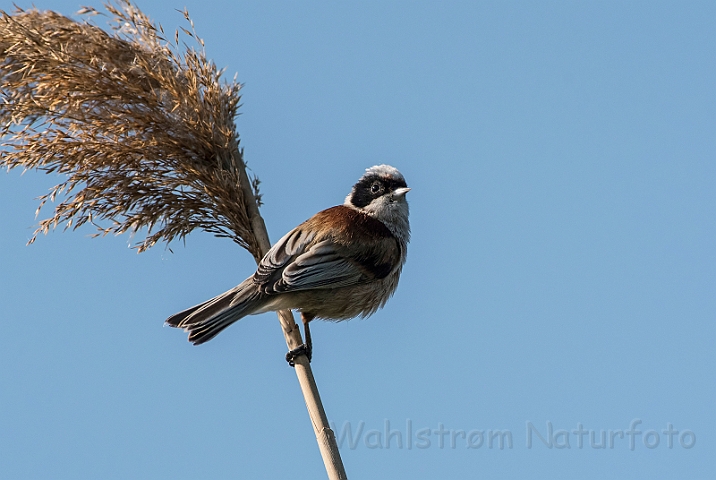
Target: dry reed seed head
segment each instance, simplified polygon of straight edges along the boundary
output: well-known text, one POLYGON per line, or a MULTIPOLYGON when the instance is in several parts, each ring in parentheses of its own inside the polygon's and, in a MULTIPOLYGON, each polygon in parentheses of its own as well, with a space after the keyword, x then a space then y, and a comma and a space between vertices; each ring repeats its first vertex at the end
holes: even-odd
MULTIPOLYGON (((40 206, 61 197, 51 218, 40 221, 34 237, 62 224, 74 229, 88 222, 96 226, 100 235, 145 231, 145 238, 135 246, 140 252, 158 243, 181 239, 196 228, 230 238, 257 256, 259 248, 248 219, 246 202, 260 199, 257 179, 253 184, 257 198, 247 200, 238 183, 244 166, 234 122, 240 99, 240 83, 221 81, 221 71, 199 50, 166 40, 161 29, 129 1, 105 5, 112 18, 112 34, 87 21, 78 22, 54 12, 18 10, 13 16, 0 11, 0 135, 1 139, 0 164, 8 169, 19 167, 64 175, 64 180, 40 198, 40 206)), ((80 11, 88 17, 100 14, 90 7, 80 11)), ((192 29, 185 31, 191 38, 198 38, 192 29)))

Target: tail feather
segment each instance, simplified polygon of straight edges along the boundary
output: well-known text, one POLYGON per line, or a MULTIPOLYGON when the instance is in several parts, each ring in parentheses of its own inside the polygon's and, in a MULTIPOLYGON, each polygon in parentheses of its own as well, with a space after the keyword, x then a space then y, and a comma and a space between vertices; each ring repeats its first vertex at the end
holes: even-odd
POLYGON ((236 287, 209 300, 171 316, 164 323, 177 328, 181 328, 190 333, 187 339, 195 345, 209 341, 230 325, 238 320, 259 310, 261 306, 261 295, 249 279, 236 287))

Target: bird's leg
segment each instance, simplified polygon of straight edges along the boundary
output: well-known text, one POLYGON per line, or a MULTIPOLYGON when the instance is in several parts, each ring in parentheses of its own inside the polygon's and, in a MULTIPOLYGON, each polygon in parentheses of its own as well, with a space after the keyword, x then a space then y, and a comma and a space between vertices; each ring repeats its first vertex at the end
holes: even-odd
POLYGON ((305 336, 306 354, 309 361, 310 362, 312 358, 312 342, 309 325, 310 321, 315 317, 315 315, 302 312, 301 316, 304 327, 305 332, 305 336))
POLYGON ((312 314, 303 312, 301 314, 302 322, 304 326, 305 334, 305 343, 294 349, 289 351, 286 355, 286 359, 290 366, 295 366, 295 359, 301 355, 305 355, 310 362, 312 358, 312 341, 310 332, 309 323, 316 316, 312 314))

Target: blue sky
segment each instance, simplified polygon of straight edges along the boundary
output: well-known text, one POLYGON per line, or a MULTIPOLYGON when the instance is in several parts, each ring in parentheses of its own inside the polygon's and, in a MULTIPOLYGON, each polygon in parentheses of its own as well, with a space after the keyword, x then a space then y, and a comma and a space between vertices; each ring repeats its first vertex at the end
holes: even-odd
MULTIPOLYGON (((263 213, 273 241, 319 210, 342 202, 355 180, 371 165, 388 162, 403 171, 410 186, 412 236, 408 261, 395 298, 369 320, 315 324, 313 367, 328 415, 344 438, 341 451, 350 478, 707 479, 716 477, 716 327, 716 62, 716 6, 711 2, 189 2, 152 1, 138 4, 169 31, 185 23, 177 9, 188 8, 213 60, 245 84, 238 127, 249 165, 263 182, 263 213)), ((0 468, 5 478, 173 478, 323 478, 325 474, 294 373, 284 362, 285 342, 273 314, 246 318, 203 347, 192 347, 181 332, 161 327, 166 316, 231 288, 254 271, 251 256, 227 240, 196 232, 186 242, 136 255, 128 236, 90 239, 90 229, 48 235, 25 247, 34 229, 36 201, 58 178, 16 171, 0 175, 0 302, 4 342, 0 354, 0 468)), ((81 4, 70 1, 38 1, 36 6, 73 14, 81 4)))

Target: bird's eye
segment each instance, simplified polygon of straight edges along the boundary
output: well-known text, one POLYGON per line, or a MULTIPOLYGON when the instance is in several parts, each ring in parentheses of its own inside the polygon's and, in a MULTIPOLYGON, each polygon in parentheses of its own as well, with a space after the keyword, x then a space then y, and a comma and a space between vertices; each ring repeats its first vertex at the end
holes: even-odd
POLYGON ((379 182, 374 182, 371 186, 371 192, 373 193, 377 193, 381 190, 381 186, 379 182))

